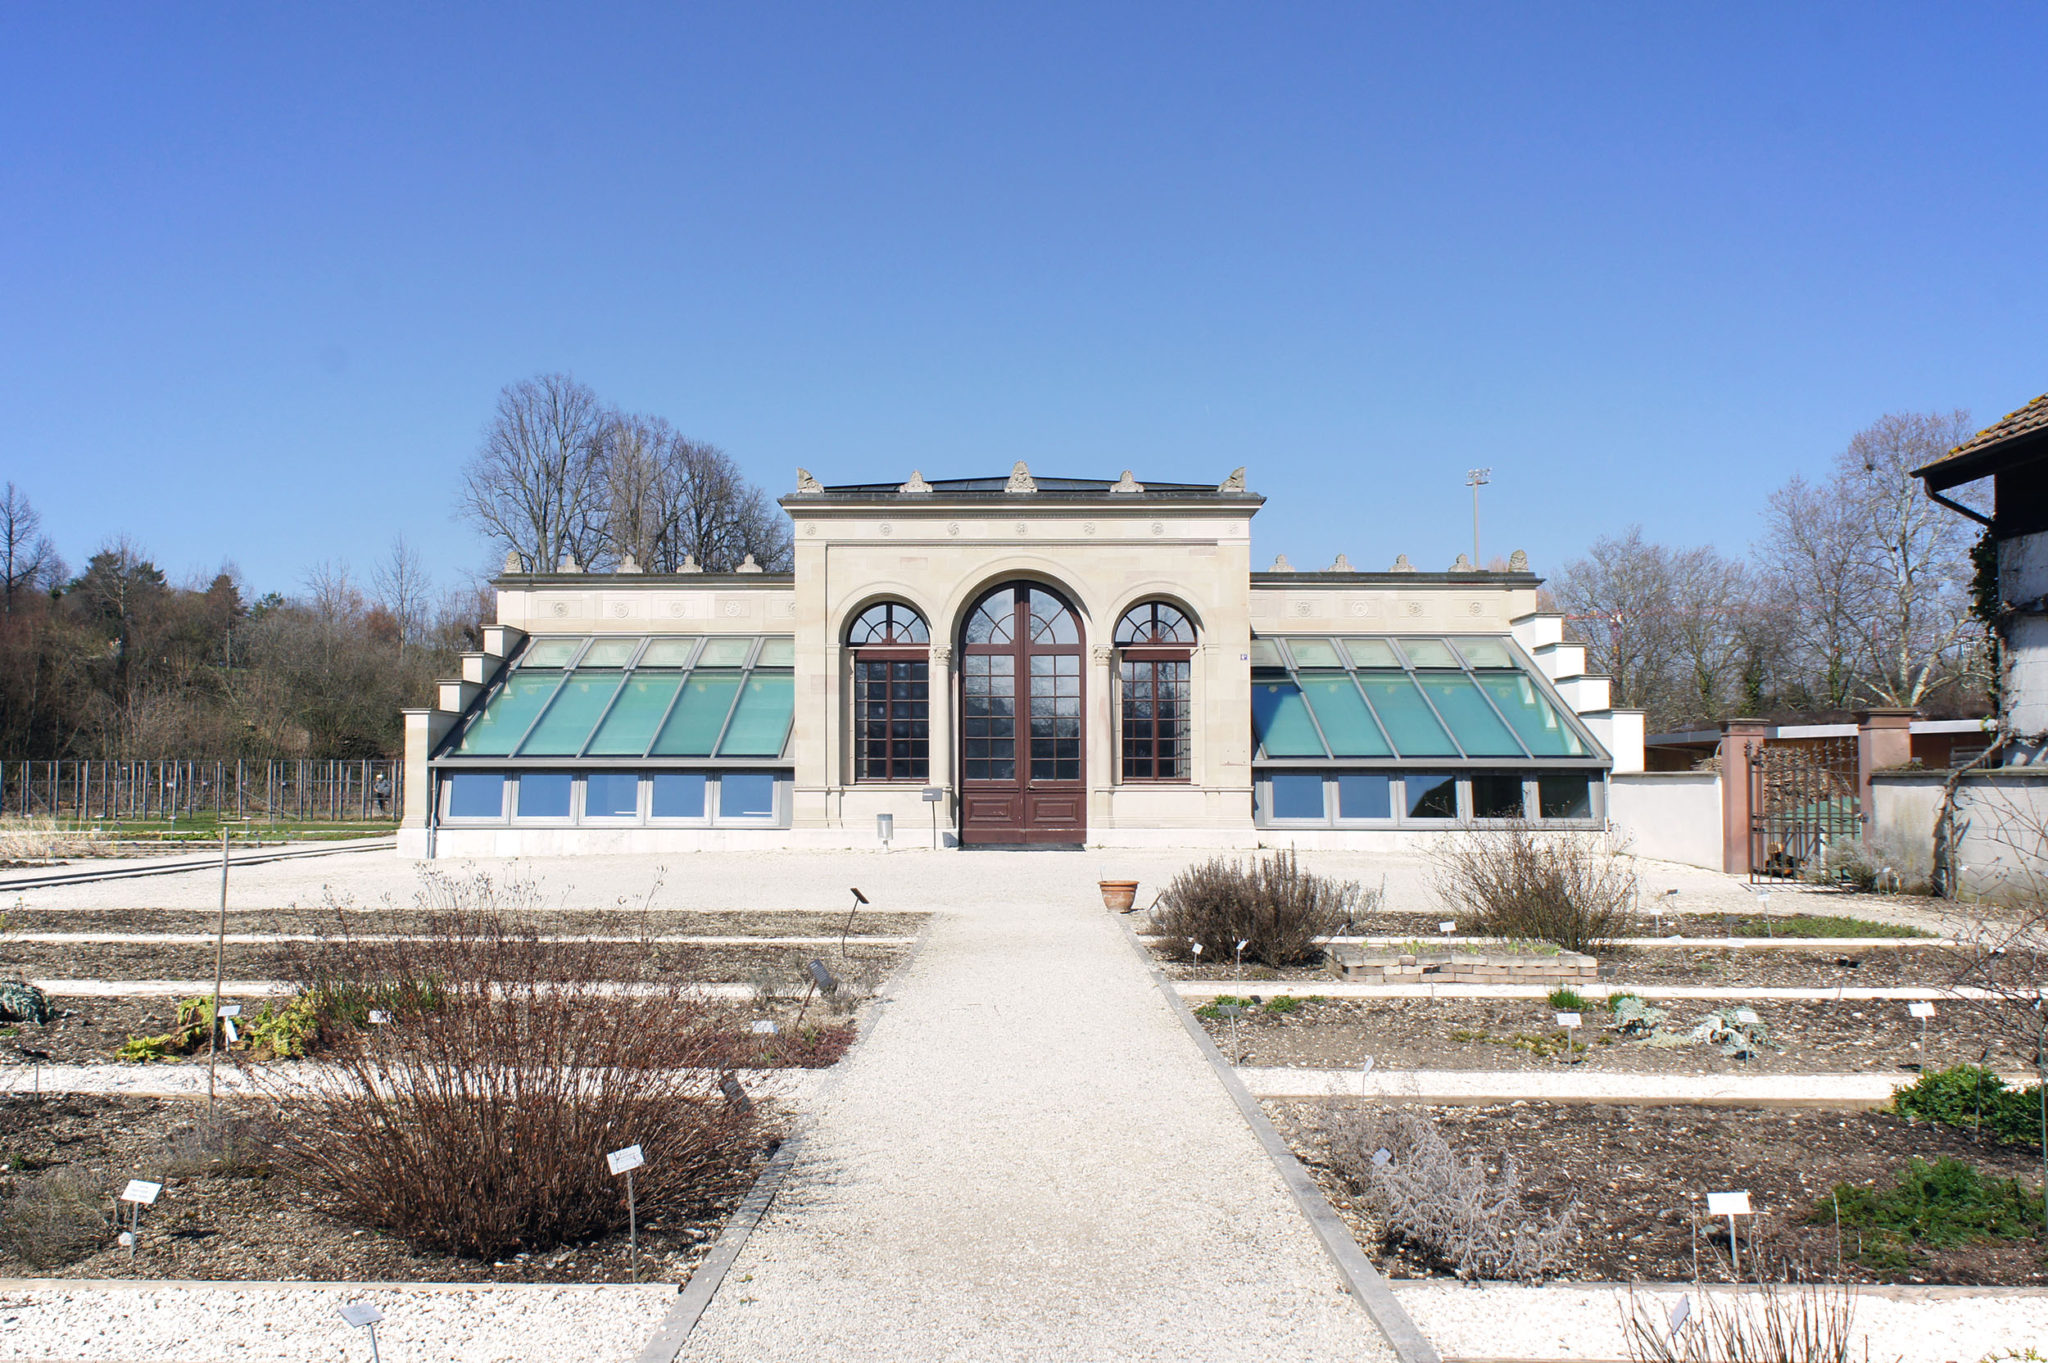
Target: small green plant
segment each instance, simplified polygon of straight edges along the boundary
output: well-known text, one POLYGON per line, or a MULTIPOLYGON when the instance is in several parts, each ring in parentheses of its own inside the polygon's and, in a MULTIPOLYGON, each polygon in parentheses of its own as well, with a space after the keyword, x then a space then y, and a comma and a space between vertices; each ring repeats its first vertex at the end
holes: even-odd
POLYGON ((269 1001, 252 1017, 246 1019, 241 1042, 256 1058, 289 1059, 302 1058, 318 1033, 320 1018, 316 1000, 311 995, 301 994, 286 1002, 269 1001))
POLYGON ((170 1033, 154 1036, 132 1036, 122 1043, 116 1053, 118 1060, 135 1063, 148 1063, 170 1059, 176 1052, 176 1037, 170 1033))
POLYGON ((1268 1000, 1264 1003, 1263 1008, 1267 1013, 1275 1015, 1285 1015, 1295 1013, 1303 1001, 1291 995, 1281 995, 1268 1000))
POLYGON ((1873 1268, 1905 1267, 1912 1252, 1996 1240, 2032 1237, 2043 1225, 2039 1194, 2014 1179, 1987 1179, 1970 1163, 1944 1156, 1931 1164, 1916 1158, 1896 1174, 1892 1187, 1868 1188, 1841 1183, 1807 1215, 1810 1224, 1831 1223, 1838 1202, 1842 1228, 1861 1232, 1858 1257, 1873 1268))
POLYGON ((1644 1003, 1641 997, 1633 992, 1623 992, 1607 996, 1605 1007, 1610 1014, 1617 1014, 1621 1011, 1624 1000, 1631 1001, 1639 1007, 1644 1003))
POLYGON ((1590 1005, 1584 997, 1569 987, 1559 987, 1548 994, 1548 1002, 1553 1009, 1564 1012, 1580 1012, 1590 1010, 1590 1005))
POLYGON ((1229 995, 1217 995, 1207 1003, 1195 1010, 1196 1016, 1208 1020, 1215 1020, 1225 1016, 1220 1010, 1226 1006, 1234 1006, 1249 1009, 1253 1002, 1248 998, 1229 995))
POLYGON ((1914 1084, 1896 1090, 1891 1109, 1901 1116, 1966 1128, 1980 1128, 2002 1141, 2032 1143, 2038 1140, 2039 1087, 2010 1088, 1998 1074, 1977 1066, 1963 1065, 1923 1074, 1914 1084))

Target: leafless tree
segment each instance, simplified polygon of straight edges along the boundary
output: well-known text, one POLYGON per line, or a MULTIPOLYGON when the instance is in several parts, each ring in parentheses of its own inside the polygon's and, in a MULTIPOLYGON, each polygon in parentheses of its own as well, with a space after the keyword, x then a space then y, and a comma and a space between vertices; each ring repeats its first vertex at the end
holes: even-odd
POLYGON ((611 420, 594 392, 565 374, 548 374, 510 385, 501 392, 495 415, 485 429, 482 445, 466 469, 462 509, 471 521, 499 546, 519 553, 533 571, 553 571, 567 555, 590 567, 605 554, 605 433, 611 420))
POLYGON ((401 657, 408 646, 419 642, 427 626, 428 604, 432 586, 420 553, 401 534, 394 537, 387 555, 373 570, 372 585, 377 602, 391 617, 397 628, 401 657))
POLYGON ((63 576, 63 568, 51 540, 41 532, 41 515, 11 480, 0 494, 0 611, 12 614, 18 595, 43 589, 63 576))
POLYGON ((675 572, 689 559, 709 571, 730 571, 751 555, 763 569, 778 570, 788 566, 790 541, 786 519, 767 497, 747 480, 734 460, 719 447, 683 436, 659 418, 620 414, 613 416, 606 429, 607 546, 620 559, 630 553, 645 571, 675 572))
POLYGON ((1675 601, 1670 550, 1644 539, 1640 525, 1631 525, 1619 536, 1606 536, 1594 542, 1585 558, 1571 562, 1549 585, 1573 635, 1586 645, 1591 669, 1611 677, 1615 705, 1661 711, 1670 668, 1678 649, 1672 627, 1675 601))

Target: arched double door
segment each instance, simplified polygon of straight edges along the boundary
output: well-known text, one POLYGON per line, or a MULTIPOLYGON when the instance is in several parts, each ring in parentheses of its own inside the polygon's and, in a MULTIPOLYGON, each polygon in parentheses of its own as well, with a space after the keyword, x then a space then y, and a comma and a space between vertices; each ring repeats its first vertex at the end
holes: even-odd
POLYGON ((968 611, 961 637, 959 758, 962 844, 1075 843, 1085 840, 1084 635, 1079 614, 1057 593, 1038 583, 1014 582, 988 592, 968 611))

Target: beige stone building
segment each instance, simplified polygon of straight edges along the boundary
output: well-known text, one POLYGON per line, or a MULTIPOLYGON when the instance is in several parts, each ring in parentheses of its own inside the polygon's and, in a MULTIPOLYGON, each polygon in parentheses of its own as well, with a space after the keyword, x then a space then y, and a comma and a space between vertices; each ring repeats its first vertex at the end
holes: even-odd
POLYGON ((498 621, 430 708, 408 712, 403 854, 453 857, 894 843, 1389 847, 1511 817, 1576 829, 1605 826, 1608 773, 1642 769, 1642 715, 1609 707, 1607 678, 1585 674, 1583 650, 1562 641, 1561 618, 1537 611, 1537 580, 1518 553, 1509 571, 1415 571, 1402 556, 1387 571, 1251 569, 1250 525, 1264 501, 1236 473, 1220 485, 1034 478, 1020 462, 1008 477, 825 487, 806 474, 782 504, 793 521, 794 571, 666 574, 509 571, 498 580, 498 621))

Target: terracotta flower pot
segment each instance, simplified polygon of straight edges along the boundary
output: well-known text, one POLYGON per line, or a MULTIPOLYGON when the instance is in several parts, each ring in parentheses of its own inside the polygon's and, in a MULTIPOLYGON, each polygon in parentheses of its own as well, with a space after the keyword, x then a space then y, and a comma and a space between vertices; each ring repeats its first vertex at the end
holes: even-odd
POLYGON ((1105 906, 1109 910, 1119 912, 1129 912, 1134 906, 1139 882, 1135 880, 1101 880, 1099 886, 1105 906))

